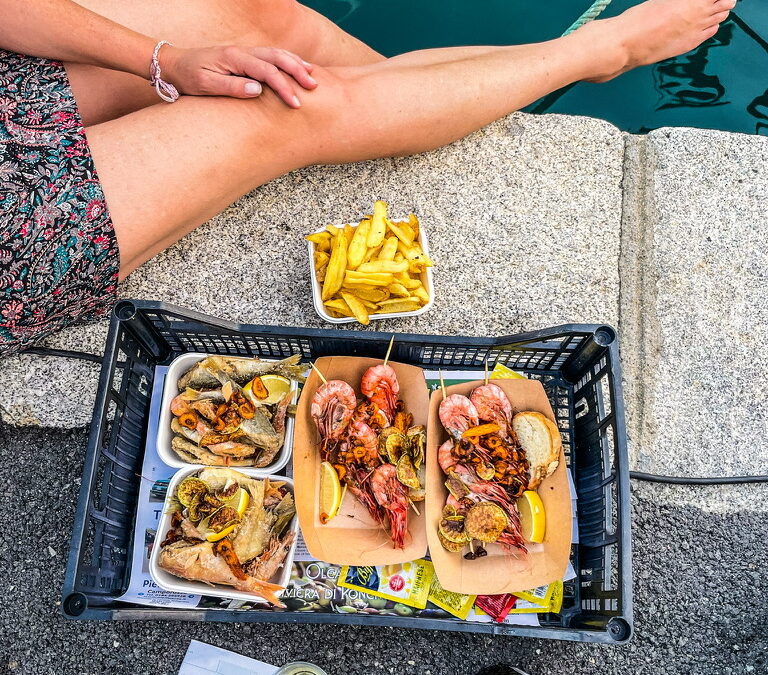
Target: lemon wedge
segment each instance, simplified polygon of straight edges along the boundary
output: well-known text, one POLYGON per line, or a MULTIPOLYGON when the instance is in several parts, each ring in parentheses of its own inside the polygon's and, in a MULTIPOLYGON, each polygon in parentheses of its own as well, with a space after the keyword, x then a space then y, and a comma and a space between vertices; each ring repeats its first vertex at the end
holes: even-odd
POLYGON ((289 392, 291 385, 290 380, 282 376, 275 374, 266 374, 261 377, 262 382, 270 394, 262 403, 271 404, 277 403, 289 392))
POLYGON ((248 507, 250 500, 250 496, 247 490, 243 488, 240 488, 235 495, 225 502, 225 505, 235 509, 238 513, 238 517, 242 517, 248 507))
POLYGON ((546 520, 544 508, 541 499, 536 491, 526 490, 518 500, 517 505, 519 511, 521 524, 521 533, 524 539, 533 543, 543 543, 546 527, 546 520))
POLYGON ((253 380, 247 383, 243 388, 244 395, 256 405, 271 405, 279 402, 290 389, 291 385, 290 380, 282 376, 275 374, 267 374, 260 377, 261 381, 268 392, 268 396, 263 399, 258 398, 253 392, 253 380))
POLYGON ((337 515, 342 501, 342 487, 337 473, 335 469, 328 461, 321 463, 320 468, 319 495, 319 505, 320 521, 324 524, 337 515))
POLYGON ((225 528, 219 532, 215 532, 211 531, 206 535, 206 540, 210 542, 216 542, 222 539, 234 531, 234 530, 237 525, 237 523, 225 528))

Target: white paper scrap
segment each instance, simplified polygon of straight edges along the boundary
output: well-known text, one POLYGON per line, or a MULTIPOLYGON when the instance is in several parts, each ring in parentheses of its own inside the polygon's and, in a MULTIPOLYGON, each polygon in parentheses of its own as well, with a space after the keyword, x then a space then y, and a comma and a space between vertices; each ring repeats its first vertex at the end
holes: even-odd
POLYGON ((179 675, 273 675, 279 670, 276 666, 192 639, 179 670, 179 675))

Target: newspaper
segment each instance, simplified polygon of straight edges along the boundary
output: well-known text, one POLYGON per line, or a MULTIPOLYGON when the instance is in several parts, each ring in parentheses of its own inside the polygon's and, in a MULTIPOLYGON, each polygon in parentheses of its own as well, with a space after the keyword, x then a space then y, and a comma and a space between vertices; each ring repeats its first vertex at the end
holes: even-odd
MULTIPOLYGON (((149 414, 150 418, 148 428, 138 501, 129 587, 119 600, 142 605, 171 608, 227 609, 268 611, 274 609, 262 602, 247 602, 216 597, 167 591, 159 587, 149 573, 149 561, 152 549, 161 533, 157 532, 169 481, 175 470, 160 459, 156 449, 156 440, 163 386, 167 367, 157 366, 155 375, 149 414)), ((299 536, 295 553, 291 581, 281 597, 290 611, 310 611, 320 613, 352 613, 363 611, 368 614, 438 618, 460 621, 431 605, 422 610, 415 610, 356 591, 335 585, 341 568, 315 559, 307 550, 303 537, 299 536)), ((482 371, 451 371, 444 374, 446 385, 482 378, 482 371)), ((504 623, 519 625, 539 625, 537 614, 520 614, 508 616, 504 623)), ((574 543, 578 542, 575 488, 569 468, 568 474, 573 508, 574 543)), ((429 386, 433 390, 440 386, 438 371, 426 371, 425 375, 429 386)), ((467 620, 479 622, 492 621, 487 615, 471 613, 467 620)), ((574 579, 575 572, 570 562, 563 581, 574 579)))
POLYGON ((168 367, 158 366, 156 370, 150 406, 149 421, 139 494, 135 527, 130 581, 128 589, 119 599, 137 604, 175 608, 197 607, 202 596, 168 591, 160 588, 152 579, 149 570, 149 561, 152 549, 158 536, 157 530, 163 507, 169 481, 176 470, 163 463, 156 450, 156 440, 163 384, 168 367))

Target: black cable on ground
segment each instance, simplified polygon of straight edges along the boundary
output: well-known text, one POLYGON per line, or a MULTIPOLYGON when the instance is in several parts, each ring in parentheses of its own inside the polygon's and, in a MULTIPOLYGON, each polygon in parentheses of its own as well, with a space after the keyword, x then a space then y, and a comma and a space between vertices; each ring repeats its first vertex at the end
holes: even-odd
POLYGON ((730 484, 763 483, 768 482, 768 475, 724 477, 679 477, 663 476, 634 471, 630 471, 630 478, 644 481, 669 484, 684 485, 717 485, 730 484))
POLYGON ((34 354, 46 356, 54 356, 88 361, 100 364, 103 364, 103 357, 98 355, 80 351, 59 349, 43 347, 31 347, 22 352, 24 354, 34 354))

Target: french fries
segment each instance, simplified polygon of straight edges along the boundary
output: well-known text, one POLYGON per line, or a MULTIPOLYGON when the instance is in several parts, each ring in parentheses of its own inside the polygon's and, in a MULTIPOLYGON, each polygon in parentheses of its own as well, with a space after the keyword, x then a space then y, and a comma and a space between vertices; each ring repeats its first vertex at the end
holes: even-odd
POLYGON ((316 277, 322 288, 322 299, 325 310, 334 318, 353 318, 363 325, 368 325, 371 318, 379 314, 392 314, 415 311, 428 304, 431 298, 424 284, 424 271, 435 264, 422 249, 419 241, 420 225, 417 217, 411 213, 407 221, 394 221, 387 217, 387 202, 379 201, 374 203, 373 215, 364 217, 357 226, 349 225, 340 228, 329 224, 324 231, 305 236, 314 245, 313 264, 316 277))
POLYGON ((364 220, 355 229, 354 234, 348 248, 348 268, 354 270, 363 262, 368 252, 368 248, 366 242, 368 233, 370 229, 370 221, 364 220))
POLYGON ((346 291, 341 291, 341 295, 343 299, 347 304, 358 322, 364 325, 368 325, 370 321, 368 310, 361 300, 359 299, 350 292, 346 291))
POLYGON ((317 252, 326 252, 330 251, 332 235, 329 231, 311 234, 306 236, 306 239, 314 244, 317 252))
POLYGON ((386 240, 381 249, 381 251, 378 256, 378 261, 394 261, 397 254, 397 247, 398 239, 394 236, 389 236, 386 240))
POLYGON ((406 261, 398 262, 383 260, 377 260, 379 261, 363 263, 359 266, 358 271, 365 274, 384 273, 395 274, 393 273, 404 272, 409 269, 409 263, 406 261))
POLYGON ((331 299, 339 290, 343 282, 346 269, 347 249, 347 239, 343 230, 339 230, 334 238, 334 243, 330 259, 327 266, 322 292, 322 299, 324 302, 331 299))
POLYGON ((314 255, 315 267, 318 272, 324 268, 328 264, 330 257, 328 253, 320 251, 316 251, 314 255))
POLYGON ((374 205, 374 212, 370 230, 367 236, 367 243, 368 247, 374 248, 382 244, 386 235, 387 223, 386 215, 387 209, 387 203, 382 201, 377 201, 374 205))

